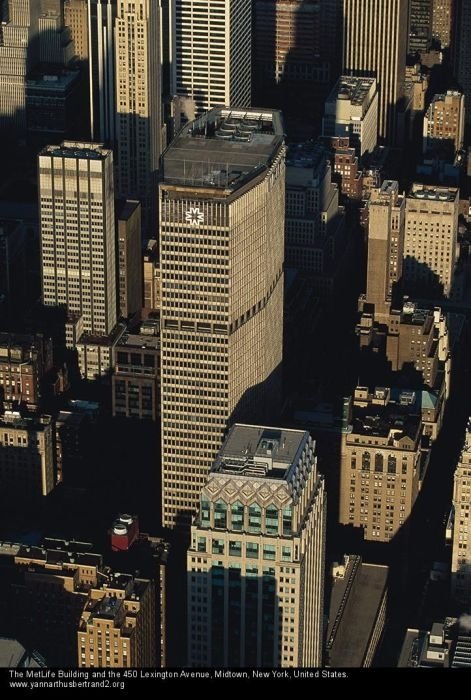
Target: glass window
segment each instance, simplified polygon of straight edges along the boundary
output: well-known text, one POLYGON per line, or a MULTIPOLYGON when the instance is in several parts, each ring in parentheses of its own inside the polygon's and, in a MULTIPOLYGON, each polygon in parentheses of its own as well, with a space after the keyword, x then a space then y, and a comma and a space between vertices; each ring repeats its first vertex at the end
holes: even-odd
POLYGON ((258 567, 254 566, 247 566, 246 569, 246 576, 249 577, 257 577, 258 575, 258 567))
POLYGON ((375 456, 375 472, 383 472, 383 461, 384 463, 383 455, 379 453, 378 452, 375 456))
POLYGON ((396 474, 396 457, 392 455, 389 455, 388 458, 387 463, 387 467, 388 473, 396 474))
POLYGON ((214 511, 214 527, 220 529, 226 529, 227 525, 227 508, 226 504, 223 500, 219 500, 215 502, 214 511))
POLYGON ((238 531, 242 531, 244 528, 244 507, 241 502, 236 501, 236 502, 232 504, 231 512, 232 518, 232 530, 238 531))
POLYGON ((264 545, 263 548, 263 559, 268 560, 275 560, 276 556, 276 547, 273 545, 264 545))
POLYGON ((206 537, 198 537, 197 547, 197 551, 200 552, 206 552, 206 537))
POLYGON ((291 561, 292 557, 292 552, 291 547, 287 546, 282 546, 282 557, 281 557, 283 561, 291 561))
POLYGON ((364 452, 362 456, 362 469, 365 470, 370 470, 370 463, 371 457, 369 452, 364 452))
POLYGON ((283 535, 288 535, 288 536, 292 534, 292 514, 291 507, 289 506, 283 509, 283 535))
POLYGON ((205 497, 201 497, 201 525, 204 527, 210 527, 210 503, 205 497))
POLYGON ((249 558, 258 558, 259 554, 259 545, 255 543, 250 543, 250 542, 246 544, 246 557, 249 558))
POLYGON ((268 506, 266 510, 266 530, 267 534, 278 535, 278 509, 273 506, 268 506))
POLYGON ((241 541, 230 541, 229 544, 229 554, 233 556, 241 556, 242 551, 242 545, 241 541))
POLYGON ((253 532, 258 533, 261 529, 261 509, 258 504, 254 503, 249 508, 249 532, 253 532))
POLYGON ((212 541, 212 553, 215 554, 224 554, 224 540, 214 539, 212 541))

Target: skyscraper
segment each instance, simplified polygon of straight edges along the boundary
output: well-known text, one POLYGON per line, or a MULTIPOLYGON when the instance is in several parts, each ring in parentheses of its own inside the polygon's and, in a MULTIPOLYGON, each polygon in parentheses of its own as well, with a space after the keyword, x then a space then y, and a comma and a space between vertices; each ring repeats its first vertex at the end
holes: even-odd
POLYGON ((118 153, 118 189, 122 197, 140 200, 142 204, 143 230, 155 228, 155 215, 157 195, 157 175, 159 158, 162 150, 162 100, 161 67, 160 4, 157 0, 119 0, 115 31, 116 101, 116 137, 118 153))
POLYGON ((161 338, 161 375, 163 522, 170 526, 190 516, 197 505, 199 494, 229 424, 239 419, 257 421, 277 411, 280 398, 280 369, 282 356, 284 226, 285 196, 283 126, 279 112, 224 108, 211 111, 185 127, 163 155, 163 170, 160 186, 161 338))
POLYGON ((465 116, 467 125, 471 123, 471 0, 461 0, 461 2, 457 2, 455 8, 455 32, 454 36, 455 50, 455 69, 456 75, 465 97, 465 116))
POLYGON ((101 336, 110 333, 117 321, 116 260, 113 173, 113 153, 98 144, 88 143, 63 142, 62 146, 48 146, 39 153, 39 187, 43 301, 45 305, 65 305, 68 311, 81 313, 83 320, 83 331, 101 336))
POLYGON ((376 77, 379 91, 379 137, 389 143, 394 143, 397 137, 397 126, 398 108, 403 98, 407 42, 408 0, 343 0, 343 73, 348 75, 376 77))
POLYGON ((251 52, 252 30, 252 0, 176 0, 176 11, 174 28, 176 60, 174 65, 176 90, 178 95, 188 98, 195 104, 182 104, 182 110, 190 118, 218 105, 235 105, 247 108, 251 103, 251 52))
POLYGON ((65 0, 64 5, 64 24, 69 28, 74 45, 75 53, 79 60, 83 61, 88 60, 88 15, 87 0, 65 0))
POLYGON ((430 42, 432 30, 432 0, 410 0, 409 9, 409 27, 408 52, 412 54, 419 52, 424 52, 428 49, 430 42))
POLYGON ((464 604, 468 608, 469 598, 471 591, 471 534, 469 530, 469 523, 471 500, 471 421, 468 421, 463 448, 457 465, 454 477, 453 504, 454 513, 451 575, 453 596, 458 603, 464 604))
POLYGON ((117 0, 88 0, 88 49, 89 71, 90 105, 90 131, 92 140, 103 142, 109 146, 115 143, 115 120, 116 102, 114 26, 117 9, 117 0))
POLYGON ((214 464, 201 494, 199 511, 191 531, 191 544, 187 555, 189 664, 196 666, 297 667, 322 665, 326 497, 323 478, 317 471, 315 444, 307 432, 257 426, 236 424, 232 428, 214 464))
POLYGON ((405 222, 405 198, 400 194, 398 182, 386 180, 379 189, 373 189, 368 205, 368 249, 366 302, 374 305, 375 317, 385 314, 389 315, 394 285, 401 279, 402 270, 405 222))
POLYGON ((3 133, 7 130, 12 130, 17 133, 26 130, 26 77, 28 72, 39 59, 38 17, 40 10, 40 3, 36 0, 4 0, 0 5, 0 127, 3 133))
POLYGON ((451 41, 453 24, 454 8, 454 0, 433 0, 432 17, 432 37, 439 40, 442 48, 449 48, 451 41))

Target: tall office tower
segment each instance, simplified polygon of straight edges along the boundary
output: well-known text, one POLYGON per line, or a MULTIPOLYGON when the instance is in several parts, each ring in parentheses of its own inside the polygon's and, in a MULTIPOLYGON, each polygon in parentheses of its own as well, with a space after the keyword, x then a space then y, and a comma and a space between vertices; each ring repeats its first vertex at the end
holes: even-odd
POLYGON ((184 128, 163 155, 163 172, 160 187, 161 349, 162 474, 163 522, 168 526, 188 522, 197 505, 199 494, 229 424, 241 419, 255 421, 277 413, 280 400, 280 373, 282 357, 284 227, 285 196, 283 127, 280 112, 228 108, 213 109, 184 128))
POLYGON ((328 156, 328 151, 323 143, 293 144, 288 150, 286 162, 285 267, 294 268, 300 272, 317 298, 322 300, 323 305, 328 305, 333 301, 341 276, 346 246, 344 209, 339 204, 339 192, 337 184, 332 182, 332 169, 328 156))
POLYGON ((453 524, 452 566, 451 568, 452 594, 456 602, 463 604, 468 608, 471 591, 471 533, 469 529, 469 523, 471 500, 471 419, 466 428, 464 444, 456 469, 454 477, 453 504, 454 515, 453 524))
POLYGON ((397 138, 398 107, 403 99, 407 41, 408 0, 343 0, 343 73, 348 75, 376 77, 379 91, 379 138, 393 145, 397 138))
POLYGON ((366 301, 374 306, 375 317, 384 314, 389 314, 393 294, 394 286, 401 279, 402 273, 404 239, 405 225, 405 197, 399 193, 399 182, 386 180, 379 189, 373 189, 368 204, 368 249, 366 301))
POLYGON ((437 40, 439 40, 442 48, 448 48, 451 44, 454 10, 454 0, 433 0, 432 13, 432 37, 437 40))
POLYGON ((448 157, 453 162, 456 152, 463 148, 465 123, 465 97, 461 92, 449 90, 446 94, 435 94, 424 117, 423 130, 423 153, 437 152, 448 157))
POLYGON ((312 137, 322 118, 322 106, 328 91, 340 72, 338 45, 338 0, 255 0, 253 4, 253 78, 252 103, 261 106, 271 105, 282 110, 289 133, 298 139, 312 137))
POLYGON ((117 0, 88 0, 88 48, 90 103, 90 131, 92 140, 103 142, 107 145, 113 145, 115 141, 116 86, 115 77, 115 21, 117 13, 117 0))
POLYGON ((465 94, 465 115, 467 124, 471 124, 471 0, 462 0, 455 5, 455 33, 454 37, 455 49, 455 73, 463 93, 465 94))
POLYGON ((118 14, 115 27, 116 105, 116 136, 118 156, 118 189, 121 196, 142 201, 142 229, 154 235, 156 224, 157 178, 159 159, 162 149, 162 97, 161 74, 160 3, 155 0, 118 0, 118 14))
POLYGON ((406 215, 404 249, 403 278, 405 287, 414 292, 450 296, 452 291, 457 249, 459 202, 459 189, 452 187, 432 187, 415 183, 406 198, 406 215))
POLYGON ((4 0, 0 5, 0 127, 5 135, 5 130, 22 133, 26 130, 26 75, 39 59, 39 47, 38 18, 40 7, 38 0, 4 0))
POLYGON ((119 203, 117 215, 118 250, 119 306, 120 315, 127 318, 141 309, 143 304, 143 272, 141 248, 141 208, 140 203, 134 200, 124 200, 119 203))
POLYGON ((414 54, 417 52, 426 52, 430 44, 432 29, 432 0, 410 0, 409 7, 409 27, 408 52, 414 54))
POLYGON ((198 514, 191 530, 191 544, 187 554, 189 664, 193 666, 214 667, 240 666, 251 667, 313 667, 322 665, 326 497, 323 478, 317 471, 315 444, 306 431, 237 424, 232 427, 201 492, 198 514))
POLYGON ((176 0, 175 29, 175 45, 174 82, 178 96, 189 98, 190 102, 183 101, 182 108, 188 119, 218 105, 236 105, 242 107, 249 107, 251 103, 251 52, 252 30, 252 0, 176 0))
POLYGON ((43 12, 39 17, 38 23, 39 29, 39 50, 41 63, 48 63, 62 65, 67 65, 72 59, 74 55, 74 48, 69 28, 64 26, 62 9, 59 8, 60 11, 49 9, 43 12))
POLYGON ((377 144, 378 122, 378 94, 376 80, 372 78, 363 78, 347 76, 341 76, 326 100, 322 128, 322 135, 329 137, 349 137, 350 146, 356 147, 357 155, 362 156, 367 152, 372 153, 377 144))
POLYGON ((98 144, 69 142, 65 141, 62 145, 45 147, 39 154, 39 186, 43 303, 47 305, 65 305, 70 312, 77 312, 82 315, 84 332, 99 335, 109 334, 117 323, 116 260, 113 173, 113 153, 98 144))
POLYGON ((87 0, 65 0, 64 7, 64 24, 69 28, 74 46, 75 54, 81 62, 88 60, 89 51, 88 46, 88 15, 87 0))
POLYGON ((426 469, 429 452, 422 449, 423 422, 415 393, 410 391, 396 392, 387 387, 377 387, 370 393, 367 387, 356 387, 352 403, 348 429, 341 435, 340 507, 339 520, 342 524, 362 528, 365 540, 390 541, 407 522, 418 494, 426 469))

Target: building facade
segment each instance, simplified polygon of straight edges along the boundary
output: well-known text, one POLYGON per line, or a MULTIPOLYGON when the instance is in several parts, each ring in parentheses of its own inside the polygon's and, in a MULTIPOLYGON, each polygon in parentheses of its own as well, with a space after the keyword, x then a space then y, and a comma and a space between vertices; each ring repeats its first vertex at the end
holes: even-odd
POLYGON ((346 75, 375 77, 378 83, 379 97, 379 139, 393 145, 398 135, 398 107, 403 99, 405 66, 407 45, 408 9, 408 0, 390 0, 386 3, 381 0, 343 0, 343 63, 342 74, 346 75))
POLYGON ((37 406, 40 398, 41 381, 52 365, 52 341, 39 334, 35 336, 19 334, 0 333, 0 402, 11 402, 24 403, 31 406, 37 406))
POLYGON ((453 39, 454 43, 455 69, 455 73, 462 92, 465 96, 465 116, 467 125, 471 123, 471 0, 461 0, 455 4, 455 31, 453 39))
POLYGON ((1 17, 0 34, 0 129, 23 135, 26 127, 26 78, 28 71, 39 61, 39 32, 38 27, 40 8, 40 3, 36 0, 7 0, 0 8, 1 17))
POLYGON ((341 524, 362 528, 364 539, 379 542, 386 542, 392 539, 405 524, 410 515, 421 485, 427 465, 428 452, 423 452, 421 446, 423 427, 420 413, 413 402, 413 392, 404 392, 394 401, 389 388, 376 388, 371 394, 367 387, 356 387, 351 408, 351 422, 348 430, 342 433, 341 442, 340 504, 339 519, 341 524))
POLYGON ((118 191, 122 197, 142 201, 142 227, 154 234, 156 223, 157 185, 158 165, 163 143, 162 124, 162 84, 160 3, 155 0, 119 0, 115 32, 116 99, 115 103, 118 181, 118 191))
POLYGON ((279 112, 221 108, 212 111, 187 126, 164 153, 160 196, 161 331, 161 376, 163 515, 165 525, 174 525, 179 517, 188 518, 197 505, 199 494, 229 424, 242 415, 244 419, 276 413, 280 398, 280 373, 282 353, 285 180, 283 129, 279 112))
POLYGON ((454 520, 453 527, 452 559, 451 572, 452 596, 458 604, 467 607, 471 590, 471 541, 469 529, 469 523, 471 504, 471 421, 466 428, 464 443, 454 476, 453 501, 454 520))
POLYGON ((307 432, 237 424, 232 427, 201 492, 199 510, 191 530, 191 544, 187 555, 189 664, 193 666, 294 667, 322 665, 325 534, 326 499, 323 477, 317 473, 315 445, 307 432))
POLYGON ((143 282, 144 294, 143 305, 145 309, 156 310, 160 309, 161 295, 161 278, 160 273, 159 250, 158 242, 154 239, 147 240, 145 251, 144 249, 142 264, 143 266, 143 282))
POLYGON ((77 633, 77 645, 78 649, 77 664, 78 668, 124 668, 128 667, 143 668, 156 666, 155 610, 155 592, 154 585, 150 580, 136 578, 127 574, 116 573, 98 588, 90 589, 82 614, 77 633))
POLYGON ((417 52, 426 52, 429 47, 432 33, 432 6, 433 0, 410 0, 409 7, 409 28, 408 51, 411 55, 417 52))
POLYGON ((141 309, 143 304, 143 269, 141 261, 141 204, 135 200, 126 200, 118 205, 117 219, 118 251, 118 276, 119 312, 121 316, 127 318, 141 309))
POLYGON ((408 289, 422 293, 450 297, 452 293, 457 251, 459 196, 459 189, 451 187, 431 187, 415 183, 406 198, 406 212, 403 272, 404 283, 408 289))
POLYGON ((2 495, 10 494, 18 498, 37 499, 48 495, 53 489, 55 485, 55 477, 54 473, 55 461, 52 420, 50 416, 22 416, 19 412, 11 411, 5 411, 0 417, 0 476, 2 484, 2 495))
POLYGON ((440 42, 441 48, 446 48, 450 47, 453 30, 454 6, 455 0, 433 0, 432 11, 432 37, 440 42))
POLYGON ((113 349, 113 361, 114 373, 112 379, 112 405, 113 415, 157 421, 159 411, 159 397, 160 340, 158 336, 141 333, 137 334, 125 333, 113 349))
POLYGON ((61 146, 48 146, 39 153, 39 186, 43 303, 48 306, 66 305, 68 311, 80 313, 83 317, 83 331, 101 336, 110 333, 117 321, 116 254, 113 173, 113 153, 97 143, 78 143, 65 141, 61 146))
POLYGON ((378 93, 375 79, 341 76, 326 101, 321 135, 329 137, 349 137, 350 145, 356 148, 357 155, 362 156, 367 152, 372 153, 377 144, 378 122, 378 93))
POLYGON ((116 106, 115 46, 115 23, 117 11, 117 0, 88 0, 88 57, 89 79, 90 127, 90 133, 92 141, 99 141, 111 146, 116 142, 115 118, 116 106))
POLYGON ((192 119, 210 108, 221 105, 236 105, 240 107, 249 107, 251 103, 252 0, 176 0, 174 27, 175 47, 174 82, 177 94, 183 98, 179 108, 187 119, 192 119))
POLYGON ((87 0, 65 0, 64 5, 64 25, 68 27, 74 47, 74 55, 81 61, 87 61, 89 53, 88 40, 88 13, 87 0))
POLYGON ((463 148, 464 140, 465 116, 465 97, 461 92, 448 90, 446 94, 436 94, 425 113, 423 127, 423 150, 424 154, 437 152, 441 154, 443 150, 448 151, 449 158, 453 161, 456 152, 463 148))
POLYGON ((380 188, 372 190, 368 206, 368 242, 367 285, 366 298, 369 304, 374 304, 375 316, 379 317, 383 313, 389 313, 394 287, 402 277, 402 270, 405 224, 405 197, 399 193, 399 185, 397 181, 386 180, 380 188))

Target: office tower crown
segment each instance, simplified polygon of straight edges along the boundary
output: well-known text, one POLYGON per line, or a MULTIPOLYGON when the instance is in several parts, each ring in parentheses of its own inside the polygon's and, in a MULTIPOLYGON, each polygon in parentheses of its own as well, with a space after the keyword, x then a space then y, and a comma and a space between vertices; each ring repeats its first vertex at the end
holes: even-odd
POLYGON ((212 468, 207 484, 202 491, 199 527, 226 528, 231 531, 247 530, 252 533, 256 531, 251 514, 245 528, 240 518, 244 505, 249 505, 252 512, 254 504, 263 508, 261 532, 267 535, 291 535, 299 531, 304 522, 305 513, 298 504, 307 505, 302 493, 306 490, 311 491, 318 480, 316 469, 315 444, 306 432, 237 424, 232 429, 212 468), (222 517, 226 503, 232 505, 232 520, 222 517), (278 508, 283 509, 283 522, 278 522, 278 508), (209 505, 210 500, 214 505, 214 511, 209 505), (311 482, 311 488, 306 487, 311 482))
POLYGON ((222 190, 226 194, 236 191, 270 166, 282 146, 284 134, 281 116, 279 112, 225 108, 215 108, 184 127, 163 156, 163 182, 222 190))

